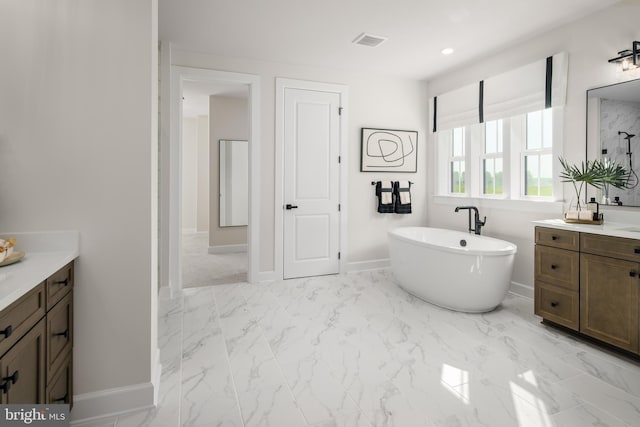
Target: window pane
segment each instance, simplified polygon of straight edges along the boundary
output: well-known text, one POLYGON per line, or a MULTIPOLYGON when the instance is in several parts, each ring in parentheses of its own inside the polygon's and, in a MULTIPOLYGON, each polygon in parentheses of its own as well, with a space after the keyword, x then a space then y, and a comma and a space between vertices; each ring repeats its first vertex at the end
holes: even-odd
POLYGON ((497 120, 497 151, 499 152, 503 152, 503 124, 502 120, 497 120))
POLYGON ((497 136, 496 121, 490 121, 485 123, 485 153, 495 153, 497 150, 497 136))
POLYGON ((553 137, 552 132, 553 134, 552 119, 552 109, 549 108, 544 110, 543 115, 543 133, 544 131, 543 140, 543 147, 547 148, 552 146, 553 137))
POLYGON ((503 194, 503 161, 500 157, 499 159, 495 159, 494 178, 495 185, 495 189, 494 194, 499 195, 503 194))
POLYGON ((464 128, 453 128, 453 146, 452 155, 455 157, 464 156, 464 128))
POLYGON ((552 196, 553 194, 552 160, 552 155, 550 154, 540 155, 539 161, 540 167, 539 177, 540 181, 540 185, 539 196, 552 196))
POLYGON ((460 161, 452 161, 451 164, 451 193, 465 193, 465 182, 464 173, 465 167, 464 162, 460 161))
POLYGON ((527 114, 527 144, 526 142, 527 149, 534 149, 542 147, 542 115, 540 111, 535 112, 527 114))
POLYGON ((494 194, 494 178, 493 174, 494 168, 494 159, 484 159, 483 162, 484 177, 484 181, 483 190, 484 194, 494 194))
POLYGON ((526 173, 525 182, 525 194, 529 196, 539 196, 539 155, 530 155, 525 157, 525 169, 526 173))
POLYGON ((500 158, 495 159, 483 159, 483 173, 484 177, 483 190, 484 194, 499 195, 503 193, 503 174, 502 163, 504 161, 500 158))

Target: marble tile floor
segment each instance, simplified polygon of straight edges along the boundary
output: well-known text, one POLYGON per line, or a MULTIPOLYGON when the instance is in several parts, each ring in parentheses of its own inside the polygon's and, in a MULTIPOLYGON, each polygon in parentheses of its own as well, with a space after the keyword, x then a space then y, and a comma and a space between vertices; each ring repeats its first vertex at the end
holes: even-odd
POLYGON ((293 280, 254 285, 247 283, 188 289, 179 298, 161 301, 159 342, 163 367, 158 408, 122 417, 104 425, 119 427, 149 426, 382 427, 445 426, 533 427, 640 426, 640 364, 605 351, 540 324, 531 300, 510 294, 496 311, 480 315, 457 313, 429 305, 399 289, 388 269, 293 280))
POLYGON ((247 281, 247 271, 248 261, 246 252, 238 253, 208 254, 208 234, 204 233, 183 233, 182 272, 183 287, 186 288, 238 283, 247 281))

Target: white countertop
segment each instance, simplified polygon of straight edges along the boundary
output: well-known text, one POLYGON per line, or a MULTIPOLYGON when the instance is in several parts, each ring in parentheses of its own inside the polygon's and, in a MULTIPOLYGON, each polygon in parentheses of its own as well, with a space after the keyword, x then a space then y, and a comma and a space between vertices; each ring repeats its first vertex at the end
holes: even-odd
POLYGON ((605 220, 603 224, 598 225, 566 223, 561 219, 551 219, 547 220, 532 221, 535 226, 541 226, 565 230, 596 234, 619 237, 634 239, 640 239, 640 224, 636 225, 627 223, 622 223, 608 222, 605 220))
POLYGON ((5 308, 25 294, 79 255, 79 233, 75 231, 54 231, 56 232, 10 233, 0 233, 0 238, 16 237, 17 241, 14 250, 26 253, 24 258, 19 262, 0 268, 0 311, 5 308))

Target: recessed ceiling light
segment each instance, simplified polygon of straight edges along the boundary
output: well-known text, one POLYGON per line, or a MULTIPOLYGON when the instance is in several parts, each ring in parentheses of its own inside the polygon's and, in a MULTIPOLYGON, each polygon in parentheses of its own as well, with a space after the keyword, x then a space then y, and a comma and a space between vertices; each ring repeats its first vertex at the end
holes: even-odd
POLYGON ((444 55, 449 55, 453 53, 454 51, 454 49, 452 48, 445 48, 441 50, 441 53, 444 55))

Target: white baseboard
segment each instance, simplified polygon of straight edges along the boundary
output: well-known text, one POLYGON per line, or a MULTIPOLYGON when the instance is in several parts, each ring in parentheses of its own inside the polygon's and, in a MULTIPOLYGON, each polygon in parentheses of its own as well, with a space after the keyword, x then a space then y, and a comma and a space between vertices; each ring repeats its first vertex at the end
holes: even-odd
POLYGON ((514 294, 520 296, 531 299, 534 299, 534 290, 531 286, 512 281, 509 291, 514 294))
POLYGON ((281 279, 277 276, 277 275, 275 271, 266 271, 264 272, 259 272, 257 276, 257 283, 273 281, 281 279))
POLYGON ((161 380, 162 370, 162 365, 160 361, 160 349, 156 346, 155 350, 155 354, 151 378, 152 378, 152 382, 154 390, 153 401, 153 405, 157 406, 159 399, 159 393, 161 380))
POLYGON ((247 244, 237 244, 235 245, 226 245, 210 246, 208 249, 208 253, 211 254, 235 253, 247 252, 247 244))
POLYGON ((161 286, 159 289, 158 297, 162 299, 171 299, 173 296, 174 292, 173 292, 171 287, 169 286, 161 286))
POLYGON ((354 262, 346 263, 345 272, 363 271, 368 270, 387 268, 391 266, 391 260, 388 258, 384 259, 373 260, 354 262))
POLYGON ((150 409, 156 406, 162 368, 157 359, 152 370, 152 382, 142 383, 129 386, 87 393, 74 396, 74 405, 71 414, 72 420, 70 424, 75 427, 92 426, 101 420, 106 422, 119 416, 125 415, 139 411, 150 409))

